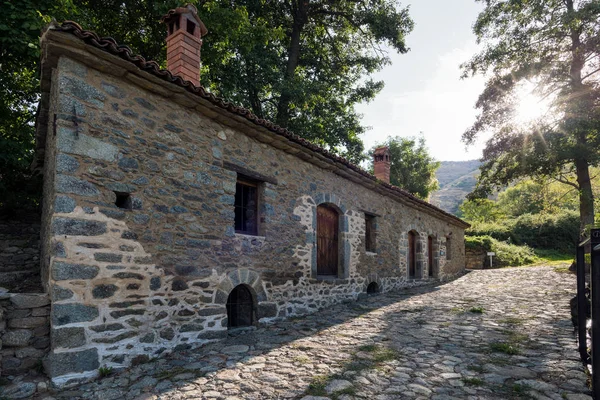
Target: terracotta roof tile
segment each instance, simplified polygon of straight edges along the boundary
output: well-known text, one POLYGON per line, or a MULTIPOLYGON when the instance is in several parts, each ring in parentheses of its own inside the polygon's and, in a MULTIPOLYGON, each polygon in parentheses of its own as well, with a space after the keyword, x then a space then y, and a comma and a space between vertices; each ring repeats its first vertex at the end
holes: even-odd
POLYGON ((406 191, 396 186, 378 180, 372 175, 356 165, 341 157, 332 153, 267 120, 259 118, 249 110, 231 103, 208 92, 201 86, 196 86, 189 81, 183 79, 179 76, 174 76, 170 71, 161 69, 157 62, 147 60, 143 57, 135 54, 128 46, 120 45, 111 37, 99 37, 95 32, 84 30, 78 23, 71 21, 65 21, 61 25, 54 27, 55 30, 70 33, 81 39, 86 43, 115 55, 134 64, 139 68, 169 82, 173 83, 202 98, 207 100, 214 105, 246 119, 310 150, 343 165, 347 168, 379 184, 384 187, 404 196, 412 201, 433 211, 449 217, 462 226, 469 226, 466 222, 453 215, 418 198, 406 191))

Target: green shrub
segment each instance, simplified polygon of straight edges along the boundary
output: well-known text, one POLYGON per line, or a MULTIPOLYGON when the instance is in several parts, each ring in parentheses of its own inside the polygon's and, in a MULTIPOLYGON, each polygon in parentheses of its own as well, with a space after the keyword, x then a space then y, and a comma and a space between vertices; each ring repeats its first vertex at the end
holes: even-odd
POLYGON ((516 218, 508 219, 493 223, 478 223, 469 228, 466 233, 472 236, 489 236, 497 240, 519 245, 526 245, 535 248, 556 250, 565 253, 572 253, 577 243, 579 234, 579 214, 575 211, 566 210, 556 214, 524 214, 516 218))
POLYGON ((579 215, 577 211, 566 211, 555 214, 525 214, 518 217, 513 224, 511 231, 512 242, 516 244, 527 244, 533 247, 559 250, 565 252, 572 252, 577 245, 579 234, 579 215))
MULTIPOLYGON (((538 259, 532 248, 525 246, 520 246, 497 240, 489 236, 465 236, 465 247, 474 251, 489 252, 495 252, 493 259, 493 263, 495 267, 514 266, 526 265, 536 262, 538 259)), ((484 262, 489 263, 488 258, 484 262)))
POLYGON ((490 223, 474 223, 471 228, 467 229, 466 234, 472 236, 489 236, 495 239, 505 241, 510 240, 511 230, 510 231, 511 225, 510 220, 504 220, 500 223, 496 222, 490 223))

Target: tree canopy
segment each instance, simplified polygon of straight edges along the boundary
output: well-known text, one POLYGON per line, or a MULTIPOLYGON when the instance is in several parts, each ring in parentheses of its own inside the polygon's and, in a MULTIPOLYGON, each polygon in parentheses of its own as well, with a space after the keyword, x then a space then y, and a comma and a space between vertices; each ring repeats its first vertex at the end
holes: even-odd
POLYGON ((486 3, 474 26, 474 33, 485 48, 462 66, 465 76, 479 73, 488 75, 487 84, 476 105, 480 113, 472 127, 463 134, 464 141, 470 143, 482 132, 494 133, 484 149, 480 179, 472 197, 483 197, 521 177, 552 177, 576 189, 579 194, 579 209, 582 233, 594 220, 594 201, 590 180, 589 167, 600 163, 600 116, 598 83, 600 46, 600 0, 477 0, 486 3), (549 101, 549 107, 541 118, 526 124, 518 121, 519 102, 525 82, 534 85, 536 95, 549 101), (568 179, 572 172, 575 179, 568 179))
POLYGON ((383 143, 376 145, 371 151, 371 155, 376 148, 382 146, 388 146, 390 153, 390 183, 401 188, 418 197, 424 199, 428 199, 430 194, 439 188, 438 182, 435 176, 436 170, 440 167, 440 162, 434 160, 432 156, 428 153, 424 137, 406 137, 390 137, 383 143))
POLYGON ((34 206, 39 195, 39 180, 31 175, 29 167, 33 159, 34 139, 34 123, 36 106, 39 96, 38 60, 40 56, 39 47, 39 33, 43 26, 51 21, 51 14, 59 18, 64 18, 72 8, 72 4, 67 0, 52 1, 40 0, 25 0, 17 2, 3 1, 0 16, 0 194, 0 206, 19 204, 20 207, 34 206))

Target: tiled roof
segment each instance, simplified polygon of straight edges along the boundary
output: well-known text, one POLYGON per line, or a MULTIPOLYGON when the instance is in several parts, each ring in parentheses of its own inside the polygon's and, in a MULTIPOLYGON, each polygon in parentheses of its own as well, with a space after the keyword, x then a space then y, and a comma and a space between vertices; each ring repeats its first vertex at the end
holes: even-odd
MULTIPOLYGON (((135 55, 131 49, 124 45, 120 45, 111 37, 99 37, 95 32, 84 30, 78 23, 71 21, 66 21, 54 28, 55 30, 70 33, 81 39, 88 44, 117 56, 134 64, 142 70, 181 87, 189 92, 202 98, 214 105, 231 113, 244 118, 253 123, 279 135, 310 150, 338 163, 370 180, 377 182, 376 178, 361 168, 345 159, 330 152, 267 120, 259 118, 249 110, 231 103, 208 92, 201 86, 196 86, 190 82, 172 74, 167 70, 161 69, 156 61, 148 61, 140 55, 135 55)), ((469 226, 466 222, 451 214, 442 210, 398 187, 378 180, 380 185, 397 193, 415 203, 450 218, 463 227, 469 226)))

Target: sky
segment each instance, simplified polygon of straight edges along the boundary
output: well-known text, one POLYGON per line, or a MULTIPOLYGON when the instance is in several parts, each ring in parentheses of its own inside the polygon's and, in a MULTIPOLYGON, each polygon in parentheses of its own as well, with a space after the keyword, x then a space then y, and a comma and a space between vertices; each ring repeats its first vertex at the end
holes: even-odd
POLYGON ((477 112, 473 106, 484 87, 484 78, 480 76, 460 80, 460 64, 468 60, 478 49, 471 27, 483 6, 473 0, 399 0, 402 6, 410 5, 410 14, 415 24, 414 30, 407 36, 407 45, 411 50, 404 55, 390 51, 391 64, 372 76, 376 80, 383 80, 386 86, 371 103, 358 105, 357 111, 363 115, 363 125, 373 128, 362 136, 366 150, 390 136, 408 137, 423 134, 430 154, 438 161, 460 161, 480 158, 484 140, 466 148, 460 136, 474 122, 477 112))

